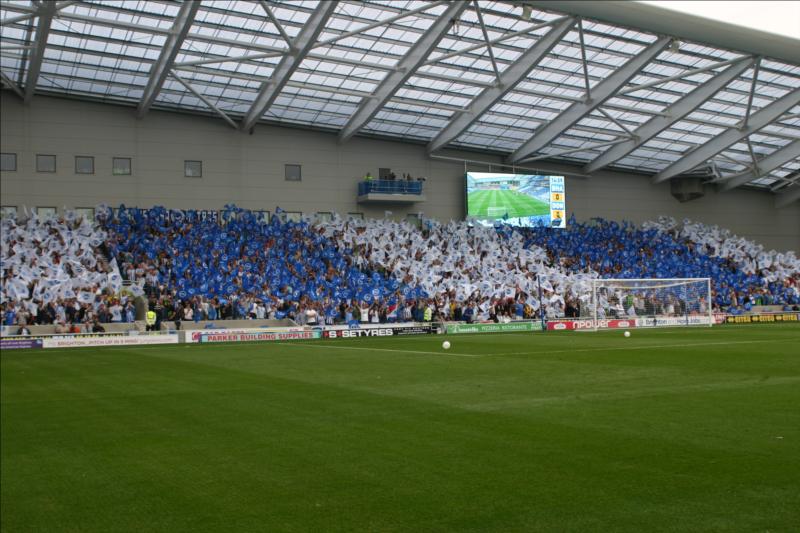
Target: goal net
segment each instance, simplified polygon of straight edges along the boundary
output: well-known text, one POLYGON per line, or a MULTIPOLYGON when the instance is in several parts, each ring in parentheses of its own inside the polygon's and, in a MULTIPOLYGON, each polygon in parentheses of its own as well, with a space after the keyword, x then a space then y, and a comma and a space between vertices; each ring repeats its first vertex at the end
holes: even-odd
POLYGON ((710 326, 714 323, 711 305, 711 285, 710 278, 687 278, 683 279, 593 279, 591 303, 593 330, 604 328, 654 327, 677 326, 710 326))
POLYGON ((502 206, 493 206, 487 208, 487 217, 494 218, 501 217, 509 213, 509 208, 502 206))

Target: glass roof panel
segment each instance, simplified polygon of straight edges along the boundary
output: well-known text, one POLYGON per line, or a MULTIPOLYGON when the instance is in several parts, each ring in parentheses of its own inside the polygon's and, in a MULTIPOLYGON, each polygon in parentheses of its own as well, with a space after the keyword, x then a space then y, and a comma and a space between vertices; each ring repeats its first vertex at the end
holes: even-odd
MULTIPOLYGON (((302 59, 263 119, 333 130, 340 130, 448 6, 425 0, 339 1, 312 50, 302 59)), ((475 98, 496 83, 495 67, 502 74, 552 27, 529 28, 562 15, 532 8, 529 21, 523 19, 517 3, 497 0, 478 0, 478 8, 471 2, 435 50, 421 51, 423 65, 407 75, 361 132, 365 134, 424 140, 434 137, 461 110, 470 108, 475 98), (491 44, 487 45, 478 10, 491 44)), ((180 10, 180 3, 154 0, 87 0, 60 3, 44 49, 38 88, 49 94, 76 94, 100 100, 138 102, 180 10)), ((282 34, 295 38, 319 4, 317 0, 284 0, 267 3, 278 21, 274 23, 260 2, 237 0, 206 0, 201 4, 171 67, 202 96, 237 118, 245 114, 290 47, 282 34)), ((578 32, 574 28, 536 65, 527 65, 527 78, 499 94, 493 104, 451 143, 503 154, 517 149, 545 122, 557 121, 560 113, 585 97, 584 67, 578 32)), ((605 115, 594 108, 540 151, 559 160, 585 162, 610 148, 590 146, 618 138, 628 129, 634 131, 715 74, 705 70, 607 99, 602 105, 605 115), (586 146, 583 151, 566 154, 560 152, 586 146)), ((730 127, 737 127, 747 112, 754 70, 748 69, 736 80, 613 166, 652 174, 730 127)), ((584 19, 583 28, 589 84, 596 87, 658 37, 649 33, 584 19)), ((0 67, 5 76, 22 86, 31 55, 24 47, 35 41, 37 17, 25 17, 38 7, 31 0, 4 0, 0 5, 0 19, 20 18, 1 27, 0 67)), ((668 48, 628 81, 627 88, 675 76, 740 56, 737 52, 681 41, 676 49, 668 48)), ((754 113, 800 86, 800 66, 762 59, 750 112, 754 113)), ((796 106, 783 120, 776 120, 750 137, 750 146, 759 158, 800 138, 800 106, 796 106)), ((182 108, 209 113, 207 105, 169 75, 153 104, 162 108, 182 108)), ((722 168, 750 160, 748 143, 736 142, 717 157, 722 168)))

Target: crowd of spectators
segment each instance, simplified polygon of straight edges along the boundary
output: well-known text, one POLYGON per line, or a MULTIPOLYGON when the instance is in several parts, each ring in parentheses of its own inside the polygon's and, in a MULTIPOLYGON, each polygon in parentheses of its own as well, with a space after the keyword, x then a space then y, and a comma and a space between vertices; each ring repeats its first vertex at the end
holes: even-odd
POLYGON ((692 248, 695 254, 712 258, 722 265, 717 276, 717 304, 732 310, 749 310, 754 305, 782 305, 788 308, 794 308, 800 304, 800 261, 794 251, 782 252, 767 250, 761 245, 714 225, 708 225, 686 219, 681 225, 672 217, 662 217, 655 221, 644 224, 647 228, 669 236, 678 242, 692 248))
POLYGON ((92 221, 79 216, 73 211, 66 211, 60 216, 40 217, 35 213, 24 221, 9 217, 0 222, 2 233, 0 249, 2 280, 0 287, 0 325, 25 329, 33 325, 54 325, 58 332, 86 332, 96 329, 98 323, 133 322, 135 314, 132 299, 121 293, 122 279, 113 259, 109 261, 104 252, 105 231, 92 221))
MULTIPOLYGON (((414 177, 409 173, 402 173, 400 177, 393 171, 389 171, 388 173, 378 179, 390 181, 401 181, 410 182, 415 181, 422 182, 427 181, 427 177, 422 176, 414 177)), ((367 172, 364 177, 364 181, 374 181, 375 179, 371 173, 372 172, 367 172)))
POLYGON ((318 227, 342 248, 355 255, 357 264, 391 275, 406 287, 405 292, 397 295, 401 300, 422 299, 424 306, 432 308, 431 315, 454 320, 483 321, 527 316, 534 317, 544 310, 551 316, 563 316, 567 300, 576 301, 585 296, 593 273, 564 274, 559 266, 551 263, 544 249, 537 247, 525 248, 523 235, 508 228, 490 228, 454 222, 444 225, 427 221, 423 229, 409 223, 384 219, 357 221, 335 218, 318 227))
POLYGON ((109 235, 107 246, 112 255, 119 260, 123 274, 150 300, 151 307, 158 310, 160 321, 210 321, 229 318, 258 318, 307 320, 309 314, 318 321, 345 320, 339 305, 343 302, 357 303, 386 297, 401 286, 398 282, 372 270, 325 237, 322 230, 303 222, 284 221, 279 210, 268 224, 251 212, 228 205, 219 221, 202 218, 198 212, 170 210, 159 207, 147 210, 120 207, 114 215, 108 210, 101 210, 98 219, 109 235))
POLYGON ((712 278, 712 301, 697 298, 689 304, 675 294, 602 292, 601 316, 706 313, 709 305, 716 309, 737 309, 759 304, 800 305, 800 263, 793 252, 777 253, 712 226, 664 218, 640 226, 597 219, 582 223, 570 219, 566 229, 469 226, 467 222, 438 223, 426 220, 422 227, 386 219, 358 220, 338 217, 317 223, 284 221, 280 209, 269 223, 249 211, 228 205, 220 218, 208 218, 201 212, 164 209, 109 208, 99 205, 94 224, 68 211, 58 218, 3 219, 1 308, 3 325, 56 324, 59 329, 89 331, 99 323, 132 321, 135 314, 133 298, 144 295, 157 318, 154 330, 163 322, 211 322, 228 319, 292 319, 301 324, 447 320, 486 321, 590 315, 592 280, 603 278, 712 278))

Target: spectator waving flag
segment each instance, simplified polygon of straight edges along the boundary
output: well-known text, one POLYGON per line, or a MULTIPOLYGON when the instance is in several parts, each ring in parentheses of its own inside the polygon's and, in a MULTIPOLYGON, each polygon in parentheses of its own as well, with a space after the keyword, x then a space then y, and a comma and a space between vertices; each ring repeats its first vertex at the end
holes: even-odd
POLYGON ((88 304, 92 303, 95 299, 95 295, 93 293, 85 291, 78 292, 77 298, 78 302, 84 304, 88 304))

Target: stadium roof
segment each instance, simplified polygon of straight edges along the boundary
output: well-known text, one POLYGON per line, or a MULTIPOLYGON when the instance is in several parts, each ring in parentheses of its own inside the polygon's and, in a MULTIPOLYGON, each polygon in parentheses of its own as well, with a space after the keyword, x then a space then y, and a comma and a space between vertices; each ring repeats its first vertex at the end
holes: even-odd
POLYGON ((139 117, 152 108, 214 113, 233 127, 248 131, 259 122, 298 125, 337 131, 343 142, 355 134, 397 138, 427 143, 431 153, 446 147, 475 149, 504 154, 510 163, 523 164, 544 160, 578 165, 588 174, 607 167, 649 174, 655 183, 697 171, 725 189, 746 185, 770 189, 792 201, 800 188, 800 59, 796 40, 693 19, 641 4, 610 2, 409 1, 403 0, 345 1, 184 1, 96 0, 70 1, 0 0, 2 83, 28 102, 34 93, 79 97, 138 106, 139 117))

